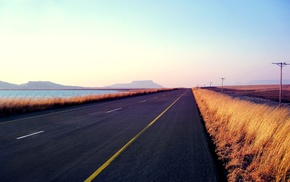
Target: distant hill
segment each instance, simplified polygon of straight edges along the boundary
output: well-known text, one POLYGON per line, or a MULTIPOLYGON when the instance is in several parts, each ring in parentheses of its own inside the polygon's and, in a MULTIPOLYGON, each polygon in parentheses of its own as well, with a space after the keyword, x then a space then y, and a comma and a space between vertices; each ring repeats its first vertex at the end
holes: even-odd
POLYGON ((9 83, 7 82, 0 81, 0 89, 15 89, 19 86, 18 85, 9 83))
POLYGON ((122 88, 120 89, 126 88, 133 89, 133 88, 137 89, 144 88, 162 88, 164 87, 160 85, 156 83, 155 83, 151 80, 143 80, 139 81, 134 81, 130 83, 118 84, 111 85, 106 87, 107 88, 122 88))
POLYGON ((80 89, 83 87, 71 86, 67 86, 47 81, 30 81, 24 84, 19 85, 19 89, 80 89))
POLYGON ((24 84, 22 84, 18 85, 0 81, 0 89, 81 89, 84 87, 72 86, 67 86, 47 81, 30 81, 24 84))

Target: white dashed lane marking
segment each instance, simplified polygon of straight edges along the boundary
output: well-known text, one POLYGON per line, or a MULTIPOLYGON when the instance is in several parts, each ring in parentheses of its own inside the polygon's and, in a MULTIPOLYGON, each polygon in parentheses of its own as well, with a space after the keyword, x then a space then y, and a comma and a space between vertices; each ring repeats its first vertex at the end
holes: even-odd
POLYGON ((123 108, 118 108, 116 109, 110 110, 105 113, 109 113, 117 111, 122 109, 123 108))
POLYGON ((43 131, 37 131, 39 132, 35 132, 27 135, 21 136, 16 138, 17 140, 29 137, 35 135, 45 132, 43 131))

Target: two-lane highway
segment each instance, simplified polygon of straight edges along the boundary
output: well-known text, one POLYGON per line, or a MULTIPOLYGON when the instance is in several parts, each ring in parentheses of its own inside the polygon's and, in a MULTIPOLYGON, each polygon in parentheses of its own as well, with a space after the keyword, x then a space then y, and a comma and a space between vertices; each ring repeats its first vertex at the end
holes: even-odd
POLYGON ((16 119, 4 118, 0 124, 0 181, 82 181, 86 180, 103 181, 217 181, 216 168, 207 146, 207 140, 192 93, 188 88, 178 90, 132 97, 62 109, 20 116, 16 119))

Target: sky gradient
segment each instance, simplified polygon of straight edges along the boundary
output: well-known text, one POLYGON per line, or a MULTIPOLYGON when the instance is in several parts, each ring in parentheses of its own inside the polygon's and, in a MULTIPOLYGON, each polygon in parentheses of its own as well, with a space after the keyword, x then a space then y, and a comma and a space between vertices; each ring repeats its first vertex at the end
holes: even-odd
MULTIPOLYGON (((284 0, 242 0, 238 1, 168 0, 77 0, 0 0, 0 43, 1 81, 19 84, 29 81, 51 81, 59 84, 96 87, 105 86, 117 83, 126 83, 136 80, 152 80, 166 87, 192 87, 198 85, 207 85, 211 82, 215 85, 221 85, 221 77, 225 77, 225 85, 246 84, 253 80, 279 80, 279 67, 270 63, 275 62, 290 62, 290 1, 284 0)), ((284 78, 290 80, 290 65, 283 68, 284 78)))

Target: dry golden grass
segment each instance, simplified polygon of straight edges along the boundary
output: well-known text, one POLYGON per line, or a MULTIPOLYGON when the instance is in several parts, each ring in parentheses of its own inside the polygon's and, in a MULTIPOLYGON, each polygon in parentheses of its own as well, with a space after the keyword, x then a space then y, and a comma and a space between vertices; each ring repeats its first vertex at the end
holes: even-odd
POLYGON ((196 89, 192 89, 198 105, 206 125, 207 130, 213 139, 217 147, 216 152, 224 164, 228 174, 228 181, 290 181, 290 108, 273 107, 265 105, 257 104, 242 100, 234 99, 227 95, 208 90, 196 89))
POLYGON ((126 97, 139 95, 164 91, 173 90, 171 89, 147 89, 145 90, 133 90, 126 92, 122 92, 113 94, 95 95, 80 96, 76 97, 68 98, 46 98, 40 99, 30 98, 12 99, 14 98, 4 99, 0 99, 0 116, 5 116, 24 113, 35 111, 45 110, 46 109, 57 108, 65 106, 80 104, 104 100, 126 97))

